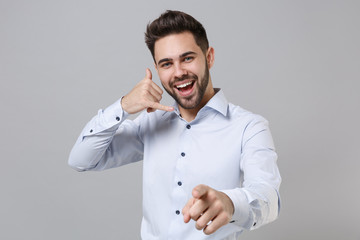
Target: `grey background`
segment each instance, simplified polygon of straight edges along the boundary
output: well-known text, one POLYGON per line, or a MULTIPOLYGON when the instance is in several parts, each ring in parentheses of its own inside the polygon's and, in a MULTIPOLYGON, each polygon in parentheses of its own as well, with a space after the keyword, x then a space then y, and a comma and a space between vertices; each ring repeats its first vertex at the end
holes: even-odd
MULTIPOLYGON (((215 48, 215 64, 211 72, 215 87, 223 87, 228 100, 265 117, 269 120, 279 155, 279 165, 283 179, 281 193, 283 201, 280 218, 273 223, 254 231, 244 233, 241 239, 360 239, 359 220, 360 159, 359 148, 360 99, 359 95, 360 65, 360 1, 158 1, 124 2, 112 0, 94 1, 77 0, 51 1, 0 0, 0 107, 1 111, 0 224, 0 239, 140 239, 142 162, 103 172, 77 173, 67 166, 68 155, 81 129, 100 108, 104 108, 125 94, 144 77, 146 66, 154 70, 152 59, 143 41, 143 34, 146 24, 167 9, 179 9, 191 14, 205 25, 211 45, 215 48)), ((167 96, 163 103, 172 102, 167 96)), ((156 73, 153 80, 159 83, 156 73)))

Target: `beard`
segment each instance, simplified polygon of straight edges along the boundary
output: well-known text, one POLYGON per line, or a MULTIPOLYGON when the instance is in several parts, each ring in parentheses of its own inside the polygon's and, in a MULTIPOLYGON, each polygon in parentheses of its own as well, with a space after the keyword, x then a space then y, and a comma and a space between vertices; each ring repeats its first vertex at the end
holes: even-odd
POLYGON ((206 63, 204 74, 204 76, 199 82, 198 80, 198 76, 194 74, 190 74, 184 75, 180 78, 177 78, 169 84, 171 88, 169 89, 166 87, 162 84, 162 85, 167 92, 182 108, 187 109, 192 109, 197 107, 201 102, 203 98, 207 88, 209 81, 209 73, 208 64, 206 63), (174 90, 171 91, 170 89, 174 89, 174 84, 179 81, 190 79, 195 81, 193 87, 198 89, 196 90, 198 90, 196 95, 187 97, 182 97, 177 95, 174 90))

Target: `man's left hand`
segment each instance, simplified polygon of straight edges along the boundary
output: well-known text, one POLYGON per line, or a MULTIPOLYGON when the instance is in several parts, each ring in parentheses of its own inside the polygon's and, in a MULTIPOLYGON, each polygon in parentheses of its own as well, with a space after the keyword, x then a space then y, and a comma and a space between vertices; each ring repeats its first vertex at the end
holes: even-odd
POLYGON ((199 231, 203 229, 204 233, 208 235, 213 233, 218 230, 222 226, 227 224, 231 219, 234 212, 234 206, 230 198, 224 193, 216 190, 206 185, 200 184, 193 189, 192 193, 192 197, 185 206, 182 211, 184 218, 184 222, 187 223, 192 219, 196 222, 196 227, 199 231))

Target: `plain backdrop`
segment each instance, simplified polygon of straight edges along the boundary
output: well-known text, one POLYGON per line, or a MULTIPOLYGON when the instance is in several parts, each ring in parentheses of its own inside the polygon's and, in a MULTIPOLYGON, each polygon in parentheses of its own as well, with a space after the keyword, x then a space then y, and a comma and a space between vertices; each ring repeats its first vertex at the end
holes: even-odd
MULTIPOLYGON (((83 127, 99 109, 106 107, 131 90, 133 86, 145 76, 145 68, 150 67, 154 74, 154 81, 160 84, 154 68, 152 58, 144 42, 145 25, 167 9, 183 10, 197 18, 207 30, 210 43, 215 49, 215 63, 211 71, 214 86, 223 89, 229 101, 253 112, 260 114, 269 120, 279 156, 278 164, 283 178, 281 189, 282 205, 279 220, 254 231, 244 232, 243 240, 278 239, 288 240, 317 239, 340 239, 359 240, 360 190, 360 128, 360 2, 347 0, 247 1, 179 1, 51 0, 0 0, 0 107, 1 111, 0 220, 0 239, 53 240, 140 239, 140 226, 142 214, 142 162, 102 172, 79 173, 68 167, 67 161, 70 150, 83 127)), ((166 95, 163 104, 173 102, 166 95)))

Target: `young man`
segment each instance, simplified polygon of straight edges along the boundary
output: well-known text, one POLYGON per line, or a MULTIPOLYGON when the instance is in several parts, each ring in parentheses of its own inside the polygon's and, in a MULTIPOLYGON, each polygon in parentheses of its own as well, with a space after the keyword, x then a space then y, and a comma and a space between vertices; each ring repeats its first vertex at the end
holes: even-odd
POLYGON ((244 229, 253 229, 277 219, 280 206, 279 189, 281 180, 276 163, 277 157, 266 119, 227 102, 222 90, 213 87, 209 71, 214 63, 214 49, 209 46, 205 30, 199 22, 187 14, 176 11, 167 11, 149 25, 145 37, 155 63, 155 67, 164 88, 175 100, 174 106, 165 106, 159 103, 164 91, 152 81, 152 73, 146 68, 146 77, 141 81, 126 95, 104 110, 100 110, 97 115, 86 125, 72 150, 69 160, 70 166, 79 171, 107 169, 138 161, 143 160, 143 216, 141 232, 142 239, 236 239, 244 229), (128 120, 127 116, 143 111, 134 121, 128 120))

